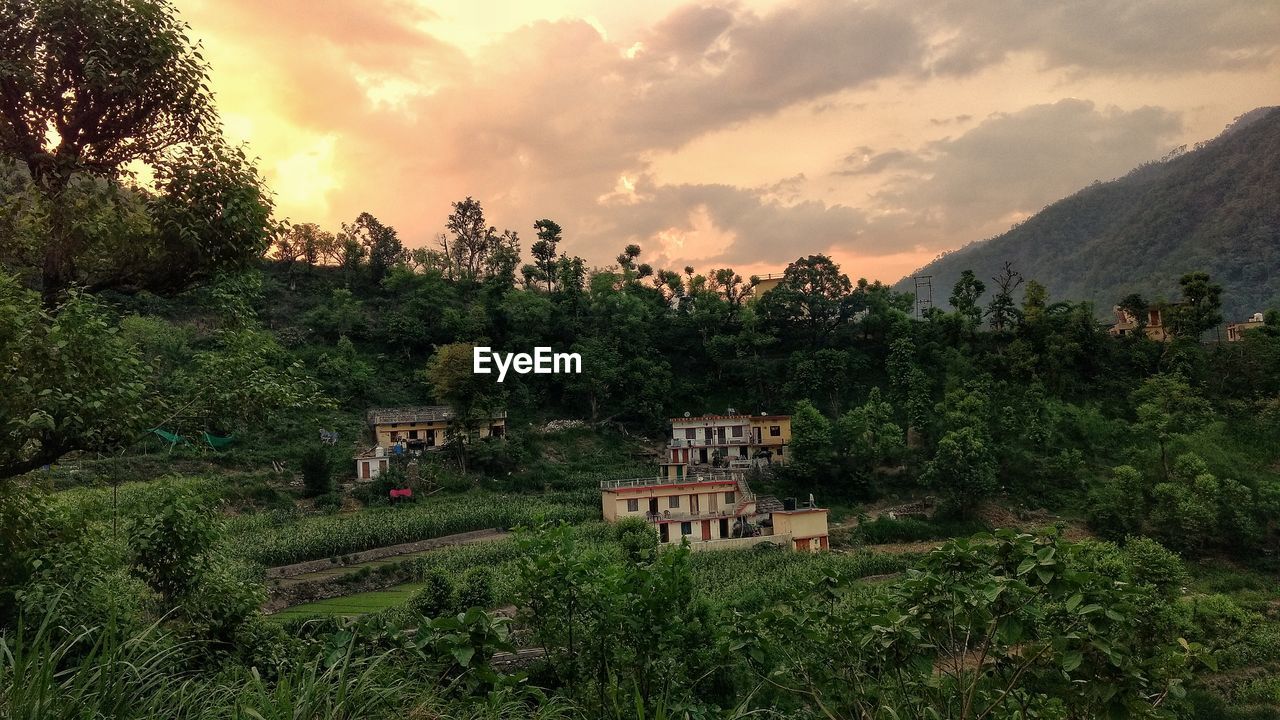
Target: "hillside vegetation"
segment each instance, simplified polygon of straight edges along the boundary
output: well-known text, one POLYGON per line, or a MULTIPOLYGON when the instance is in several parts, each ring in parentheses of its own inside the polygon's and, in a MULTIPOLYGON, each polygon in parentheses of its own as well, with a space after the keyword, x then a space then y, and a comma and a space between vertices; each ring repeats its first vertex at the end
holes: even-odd
MULTIPOLYGON (((913 274, 933 276, 935 293, 950 287, 966 268, 985 280, 996 275, 1007 261, 1045 285, 1055 297, 1092 302, 1100 313, 1106 313, 1128 293, 1140 293, 1152 299, 1175 297, 1177 277, 1195 270, 1207 271, 1222 283, 1225 290, 1224 312, 1228 321, 1242 320, 1255 313, 1280 306, 1280 108, 1261 108, 1245 115, 1218 138, 1162 161, 1139 167, 1123 178, 1090 186, 1053 204, 1003 234, 947 254, 913 274)), ((897 288, 913 289, 907 278, 897 288)))

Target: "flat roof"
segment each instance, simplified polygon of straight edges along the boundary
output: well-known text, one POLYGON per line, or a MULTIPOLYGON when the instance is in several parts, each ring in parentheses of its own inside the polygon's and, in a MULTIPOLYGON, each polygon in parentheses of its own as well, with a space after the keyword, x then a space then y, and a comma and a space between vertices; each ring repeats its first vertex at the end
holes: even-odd
MULTIPOLYGON (((380 408, 372 408, 367 411, 368 422, 372 425, 378 425, 396 423, 431 422, 436 421, 450 421, 454 416, 454 412, 450 405, 434 405, 432 406, 415 406, 380 408)), ((506 419, 506 411, 497 411, 488 415, 489 419, 506 419)))
POLYGON ((670 419, 672 423, 705 421, 708 420, 773 420, 790 419, 790 415, 777 415, 763 414, 759 415, 743 414, 737 414, 733 415, 705 415, 675 418, 670 419))

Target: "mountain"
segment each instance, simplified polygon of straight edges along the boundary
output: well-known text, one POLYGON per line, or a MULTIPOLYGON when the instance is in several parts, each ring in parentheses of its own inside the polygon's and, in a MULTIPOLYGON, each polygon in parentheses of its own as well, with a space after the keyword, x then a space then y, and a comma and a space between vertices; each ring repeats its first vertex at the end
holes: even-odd
MULTIPOLYGON (((1223 286, 1224 317, 1231 322, 1268 308, 1280 308, 1280 108, 1267 106, 1242 115, 1217 138, 1158 162, 1146 164, 1111 182, 1097 183, 1053 204, 1003 234, 944 255, 914 274, 932 276, 934 305, 945 306, 951 288, 964 269, 972 269, 991 289, 992 279, 1008 260, 1024 277, 1046 284, 1053 300, 1091 300, 1102 316, 1125 295, 1136 291, 1151 299, 1176 299, 1179 276, 1202 269, 1223 286)), ((910 276, 897 283, 900 290, 911 291, 915 286, 910 276)))

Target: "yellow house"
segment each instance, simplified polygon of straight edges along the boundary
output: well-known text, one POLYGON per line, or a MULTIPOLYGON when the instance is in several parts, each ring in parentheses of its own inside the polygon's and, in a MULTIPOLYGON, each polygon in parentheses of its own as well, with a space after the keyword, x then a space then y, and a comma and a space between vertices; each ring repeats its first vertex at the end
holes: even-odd
POLYGON ((1227 326, 1227 342, 1240 342, 1243 338, 1243 333, 1266 326, 1263 313, 1255 313, 1249 320, 1236 323, 1232 323, 1227 326))
POLYGON ((771 290, 777 287, 784 280, 784 273, 772 273, 762 276, 752 276, 751 297, 754 299, 758 299, 771 290))
MULTIPOLYGON (((1163 322, 1164 318, 1164 306, 1153 304, 1145 311, 1144 324, 1142 330, 1149 339, 1159 342, 1164 342, 1172 338, 1163 322)), ((1109 330, 1109 334, 1115 337, 1122 337, 1136 334, 1139 330, 1138 318, 1130 311, 1115 305, 1113 309, 1116 317, 1116 322, 1109 330)))
POLYGON ((759 498, 749 489, 742 470, 703 472, 680 468, 680 463, 665 463, 660 477, 601 481, 602 517, 611 523, 629 517, 639 517, 655 526, 661 544, 679 544, 686 539, 695 550, 741 547, 770 542, 805 551, 816 551, 828 548, 827 509, 812 507, 797 508, 793 499, 782 505, 770 497, 759 498))
POLYGON ((787 462, 789 455, 787 448, 791 441, 790 415, 744 415, 731 412, 725 415, 707 415, 671 419, 671 436, 668 442, 669 462, 697 465, 711 465, 717 456, 730 467, 740 467, 787 462))
MULTIPOLYGON (((369 410, 367 416, 377 446, 385 448, 400 446, 409 450, 438 448, 447 443, 446 431, 455 414, 449 405, 393 408, 377 408, 369 410)), ((481 420, 478 430, 478 437, 502 437, 505 433, 506 412, 501 411, 481 420)))

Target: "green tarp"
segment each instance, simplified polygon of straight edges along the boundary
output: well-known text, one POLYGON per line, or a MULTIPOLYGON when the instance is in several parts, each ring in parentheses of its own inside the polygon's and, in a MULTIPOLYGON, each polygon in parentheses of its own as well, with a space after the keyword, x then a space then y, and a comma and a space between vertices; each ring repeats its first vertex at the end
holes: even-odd
POLYGON ((234 435, 223 437, 212 435, 207 432, 202 433, 203 438, 213 449, 221 449, 233 443, 236 439, 234 435))
MULTIPOLYGON (((235 442, 236 439, 234 435, 224 437, 213 435, 207 432, 202 432, 201 437, 212 449, 221 449, 235 442)), ((160 428, 153 428, 148 431, 153 433, 170 443, 170 445, 184 444, 187 443, 187 439, 179 435, 167 431, 160 428)))
POLYGON ((148 431, 153 433, 167 441, 172 445, 186 442, 186 439, 178 435, 171 433, 159 428, 153 428, 148 431))

